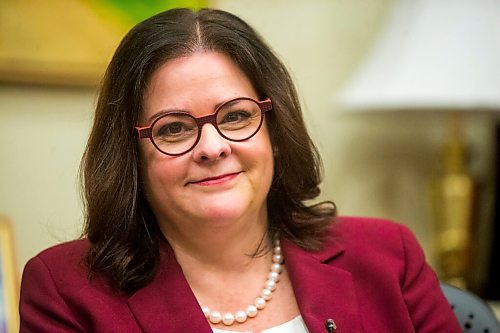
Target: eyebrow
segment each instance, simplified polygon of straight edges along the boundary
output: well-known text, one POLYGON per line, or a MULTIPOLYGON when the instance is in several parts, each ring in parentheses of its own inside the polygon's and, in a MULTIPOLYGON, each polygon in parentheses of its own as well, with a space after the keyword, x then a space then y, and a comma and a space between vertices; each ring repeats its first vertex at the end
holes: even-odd
POLYGON ((147 123, 150 124, 155 120, 160 117, 166 114, 171 113, 188 113, 187 111, 180 109, 164 109, 157 112, 151 116, 147 119, 147 123))
MULTIPOLYGON (((147 123, 150 124, 155 120, 160 117, 166 114, 171 113, 186 113, 191 114, 189 111, 180 109, 164 109, 157 112, 151 116, 147 119, 147 123)), ((211 114, 215 113, 217 109, 221 107, 223 104, 227 103, 228 107, 229 106, 233 105, 241 101, 236 100, 231 102, 228 102, 232 100, 230 99, 217 103, 214 107, 213 111, 211 114)), ((238 100, 238 97, 234 98, 238 100)))

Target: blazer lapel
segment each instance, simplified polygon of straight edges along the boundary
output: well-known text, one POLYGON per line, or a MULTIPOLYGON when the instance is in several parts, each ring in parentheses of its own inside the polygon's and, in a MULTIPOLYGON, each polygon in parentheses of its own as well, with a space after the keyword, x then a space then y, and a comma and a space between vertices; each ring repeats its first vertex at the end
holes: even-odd
POLYGON ((283 239, 282 244, 286 267, 290 278, 301 314, 310 333, 323 333, 327 332, 325 325, 326 320, 333 319, 337 328, 334 333, 362 332, 361 321, 352 277, 350 272, 334 266, 335 259, 343 254, 344 250, 338 242, 331 243, 324 249, 318 252, 308 252, 303 250, 289 241, 283 239))
POLYGON ((132 295, 128 300, 129 307, 142 329, 145 333, 174 332, 192 332, 211 333, 212 331, 200 307, 185 278, 181 268, 174 256, 173 252, 168 244, 164 244, 161 250, 161 260, 157 274, 152 282, 132 295))

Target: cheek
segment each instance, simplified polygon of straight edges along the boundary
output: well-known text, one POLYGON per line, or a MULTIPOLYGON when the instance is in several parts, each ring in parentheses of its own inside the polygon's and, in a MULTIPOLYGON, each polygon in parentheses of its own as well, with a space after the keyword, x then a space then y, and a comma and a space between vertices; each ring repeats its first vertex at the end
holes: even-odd
POLYGON ((274 163, 274 155, 271 140, 268 129, 267 124, 263 124, 261 141, 260 145, 262 150, 262 154, 264 157, 267 164, 270 164, 271 169, 273 169, 274 163))
POLYGON ((176 182, 183 178, 183 171, 186 167, 182 167, 183 160, 159 153, 154 147, 148 147, 147 145, 143 145, 140 149, 140 168, 141 178, 143 182, 143 189, 149 199, 153 198, 161 192, 168 192, 176 182))
POLYGON ((150 181, 152 175, 152 171, 154 166, 155 153, 151 144, 145 140, 141 140, 139 143, 139 154, 140 162, 139 160, 140 165, 139 170, 140 168, 140 174, 145 192, 149 195, 150 181))
POLYGON ((259 139, 258 140, 251 151, 253 156, 254 163, 259 167, 257 168, 261 174, 258 176, 262 178, 262 181, 270 181, 273 176, 274 166, 274 162, 273 151, 268 132, 266 128, 263 128, 262 134, 255 139, 259 139))

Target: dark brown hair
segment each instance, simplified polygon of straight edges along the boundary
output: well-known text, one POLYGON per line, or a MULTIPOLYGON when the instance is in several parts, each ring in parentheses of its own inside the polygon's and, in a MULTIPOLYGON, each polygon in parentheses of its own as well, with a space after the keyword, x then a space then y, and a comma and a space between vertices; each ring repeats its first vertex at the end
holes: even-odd
POLYGON ((277 233, 306 249, 317 249, 336 210, 332 201, 307 205, 307 201, 318 197, 321 178, 321 165, 319 155, 306 130, 294 85, 285 67, 253 29, 238 17, 224 11, 209 9, 194 11, 187 9, 173 9, 158 14, 136 25, 125 37, 117 49, 107 69, 100 92, 93 125, 82 161, 80 174, 86 211, 83 235, 92 243, 86 259, 92 275, 103 274, 118 291, 130 293, 146 285, 154 276, 159 260, 159 245, 162 235, 143 193, 139 170, 137 139, 134 130, 142 105, 143 96, 149 79, 156 69, 169 60, 196 52, 213 51, 227 55, 243 70, 253 84, 260 98, 270 97, 273 103, 273 111, 265 115, 275 155, 274 177, 268 197, 269 232, 272 237, 277 233))

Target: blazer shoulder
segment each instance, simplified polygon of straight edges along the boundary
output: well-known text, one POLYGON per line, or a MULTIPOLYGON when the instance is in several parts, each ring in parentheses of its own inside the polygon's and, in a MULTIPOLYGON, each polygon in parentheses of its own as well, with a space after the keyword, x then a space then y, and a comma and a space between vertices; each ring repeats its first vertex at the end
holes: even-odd
POLYGON ((408 227, 402 224, 390 220, 377 218, 360 217, 340 216, 335 219, 330 229, 330 235, 336 238, 340 237, 345 241, 357 241, 357 242, 368 239, 381 241, 380 239, 388 240, 392 239, 400 239, 404 235, 413 234, 408 227), (384 238, 389 237, 389 239, 384 238))
POLYGON ((333 248, 342 248, 344 252, 344 259, 351 261, 355 264, 368 261, 367 267, 377 264, 382 264, 386 261, 401 267, 407 259, 409 255, 423 256, 423 252, 417 240, 408 227, 390 220, 374 218, 354 217, 338 217, 332 224, 325 245, 326 250, 333 248), (384 260, 372 260, 375 258, 379 258, 384 260))
POLYGON ((85 261, 85 257, 90 247, 89 241, 85 239, 79 239, 55 245, 44 250, 29 260, 24 268, 23 277, 26 278, 43 268, 50 274, 56 284, 65 285, 67 281, 73 280, 76 281, 78 280, 85 281, 88 275, 88 268, 85 261))
POLYGON ((366 217, 342 216, 338 216, 332 224, 332 233, 338 233, 347 234, 356 232, 356 237, 366 235, 370 237, 392 233, 410 232, 408 228, 404 225, 390 220, 380 218, 366 217))
POLYGON ((88 251, 90 247, 90 242, 86 239, 78 239, 58 244, 48 248, 35 255, 45 263, 54 262, 64 262, 73 261, 76 259, 83 259, 88 251))

